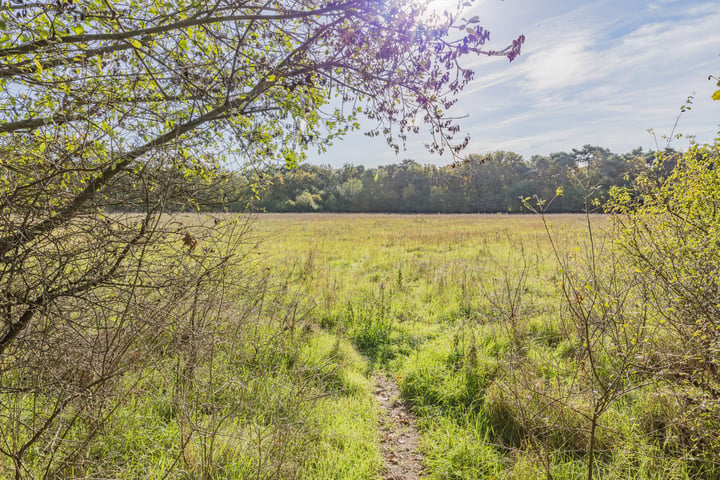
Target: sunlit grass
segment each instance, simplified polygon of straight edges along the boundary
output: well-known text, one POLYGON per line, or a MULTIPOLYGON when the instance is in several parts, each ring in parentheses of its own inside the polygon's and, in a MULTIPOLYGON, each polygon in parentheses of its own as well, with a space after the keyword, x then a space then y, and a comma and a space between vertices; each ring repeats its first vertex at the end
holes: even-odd
MULTIPOLYGON (((306 289, 311 322, 324 331, 350 341, 366 358, 366 371, 381 370, 394 376, 420 420, 428 478, 574 478, 585 474, 586 420, 578 413, 588 409, 582 395, 574 391, 577 352, 563 319, 562 277, 546 228, 569 265, 582 265, 588 237, 588 219, 581 215, 552 215, 543 220, 539 215, 371 215, 259 214, 253 228, 258 236, 267 239, 263 251, 268 267, 306 289), (573 398, 564 406, 538 396, 543 389, 556 392, 573 391, 573 398)), ((599 476, 609 478, 688 478, 688 472, 645 435, 638 419, 646 396, 638 392, 611 407, 597 436, 599 476)), ((590 217, 596 242, 606 242, 607 217, 590 217)), ((328 416, 329 423, 338 423, 337 411, 328 416)))
MULTIPOLYGON (((563 277, 555 253, 573 269, 586 263, 588 218, 578 215, 517 215, 386 215, 272 214, 251 216, 188 214, 172 217, 169 248, 184 249, 181 236, 187 231, 201 239, 195 251, 181 251, 187 260, 207 254, 212 245, 211 229, 225 225, 248 223, 239 253, 248 269, 227 277, 235 293, 222 317, 229 321, 237 313, 248 317, 232 329, 233 341, 226 340, 219 323, 211 357, 198 365, 191 387, 177 382, 179 361, 160 352, 141 369, 124 377, 129 395, 114 407, 117 423, 102 432, 107 440, 96 444, 64 473, 79 478, 114 469, 115 478, 277 478, 377 480, 382 473, 378 407, 373 394, 372 373, 392 375, 417 418, 425 461, 425 478, 440 479, 575 479, 586 475, 588 434, 587 416, 593 396, 578 386, 589 380, 582 368, 583 352, 567 316, 567 299, 562 296, 563 277)), ((648 383, 623 395, 604 413, 596 437, 596 479, 714 478, 712 468, 698 473, 682 458, 673 457, 680 430, 670 425, 679 408, 668 393, 648 383)), ((591 217, 597 247, 608 241, 606 216, 591 217)), ((0 464, 0 474, 11 471, 0 464)), ((599 356, 599 366, 609 358, 599 356)))

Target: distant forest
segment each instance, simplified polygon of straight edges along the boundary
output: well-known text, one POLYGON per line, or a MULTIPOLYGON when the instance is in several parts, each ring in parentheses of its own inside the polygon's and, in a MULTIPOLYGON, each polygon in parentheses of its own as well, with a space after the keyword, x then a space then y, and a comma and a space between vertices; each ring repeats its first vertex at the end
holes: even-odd
MULTIPOLYGON (((602 147, 587 145, 580 149, 543 156, 535 155, 528 162, 519 154, 501 151, 485 155, 471 154, 463 160, 447 166, 422 165, 412 160, 376 168, 348 165, 338 168, 305 164, 292 168, 270 168, 243 173, 227 171, 219 183, 188 188, 188 195, 195 207, 204 210, 274 212, 350 212, 425 213, 471 213, 524 212, 522 198, 554 199, 547 209, 552 212, 582 212, 589 205, 601 205, 612 186, 629 186, 638 174, 649 171, 658 176, 664 176, 672 169, 677 152, 668 149, 660 157, 656 151, 645 152, 640 148, 624 154, 616 154, 602 147), (560 188, 563 194, 555 198, 560 188)), ((174 210, 187 209, 188 203, 174 205, 174 210)))

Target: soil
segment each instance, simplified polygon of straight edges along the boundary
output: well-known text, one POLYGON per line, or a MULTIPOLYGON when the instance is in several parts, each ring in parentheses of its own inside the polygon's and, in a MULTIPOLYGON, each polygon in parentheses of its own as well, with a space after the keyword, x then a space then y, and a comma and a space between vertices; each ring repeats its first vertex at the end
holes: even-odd
POLYGON ((381 376, 375 376, 376 383, 375 396, 381 407, 380 429, 381 433, 381 447, 385 460, 385 466, 382 479, 387 480, 418 480, 423 470, 422 457, 418 450, 420 436, 415 426, 414 418, 401 400, 399 388, 392 378, 381 376))

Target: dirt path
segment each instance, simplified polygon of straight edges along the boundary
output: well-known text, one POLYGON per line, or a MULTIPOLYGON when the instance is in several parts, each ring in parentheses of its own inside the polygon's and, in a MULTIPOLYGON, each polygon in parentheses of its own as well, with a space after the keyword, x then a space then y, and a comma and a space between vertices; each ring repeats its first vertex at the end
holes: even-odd
POLYGON ((383 474, 383 480, 418 480, 423 469, 422 457, 418 451, 420 436, 414 425, 414 419, 400 399, 400 392, 398 386, 392 379, 379 375, 375 377, 376 383, 375 396, 382 409, 380 423, 381 435, 381 446, 385 460, 385 468, 383 474))

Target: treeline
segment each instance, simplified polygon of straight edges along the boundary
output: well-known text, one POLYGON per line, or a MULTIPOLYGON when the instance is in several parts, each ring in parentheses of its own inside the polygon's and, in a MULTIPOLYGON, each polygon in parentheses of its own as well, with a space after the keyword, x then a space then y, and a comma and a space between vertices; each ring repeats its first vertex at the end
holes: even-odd
MULTIPOLYGON (((612 186, 629 186, 636 176, 651 169, 656 163, 656 153, 637 149, 625 154, 617 154, 601 147, 587 145, 580 149, 543 156, 536 155, 526 162, 520 154, 501 151, 485 155, 470 154, 464 161, 442 167, 431 165, 421 165, 412 160, 376 168, 348 165, 337 169, 327 166, 303 165, 296 169, 261 174, 265 183, 252 206, 258 211, 279 212, 323 211, 329 212, 475 213, 480 212, 523 212, 522 198, 536 196, 541 199, 552 199, 560 187, 564 193, 548 207, 551 212, 576 212, 585 210, 585 198, 603 200, 612 186)), ((672 165, 665 164, 665 172, 672 165)))
MULTIPOLYGON (((657 152, 645 152, 640 148, 624 154, 616 154, 602 147, 587 145, 580 149, 543 156, 535 155, 528 162, 519 154, 501 151, 484 155, 471 154, 462 161, 446 166, 422 165, 412 160, 376 168, 368 168, 348 164, 340 168, 303 164, 296 168, 270 168, 248 172, 227 172, 216 177, 212 184, 205 184, 201 177, 189 179, 178 174, 172 182, 165 178, 163 183, 174 185, 176 203, 167 202, 165 207, 171 210, 198 209, 206 210, 286 212, 373 212, 414 213, 471 213, 524 212, 522 198, 554 199, 546 208, 551 212, 580 212, 586 210, 586 202, 603 202, 612 186, 629 186, 639 174, 650 172, 654 175, 664 175, 671 170, 678 153, 671 150, 664 152, 662 168, 658 168, 657 152)), ((118 206, 126 210, 133 195, 126 192, 118 206)))

